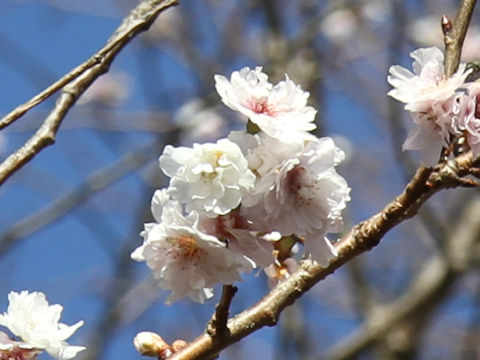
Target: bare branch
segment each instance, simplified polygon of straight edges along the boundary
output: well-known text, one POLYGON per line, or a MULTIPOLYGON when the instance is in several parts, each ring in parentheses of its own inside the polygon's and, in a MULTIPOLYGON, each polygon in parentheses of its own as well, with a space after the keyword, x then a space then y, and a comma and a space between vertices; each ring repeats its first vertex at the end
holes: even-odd
MULTIPOLYGON (((81 95, 99 76, 108 71, 110 65, 118 53, 136 36, 143 31, 147 30, 159 14, 169 7, 177 4, 179 0, 146 0, 137 6, 123 21, 102 50, 67 75, 67 79, 75 79, 70 82, 62 79, 51 87, 50 92, 67 82, 53 109, 47 117, 42 125, 28 141, 0 165, 0 184, 4 183, 8 178, 30 160, 44 148, 54 143, 57 131, 67 113, 81 95)), ((43 96, 47 99, 49 92, 31 103, 38 103, 44 100, 43 96)), ((18 111, 25 113, 31 105, 27 105, 18 111)), ((16 115, 12 115, 11 119, 14 119, 16 115)))
POLYGON ((344 360, 353 358, 366 348, 386 335, 401 323, 413 316, 422 315, 433 310, 435 304, 441 303, 456 279, 468 269, 468 264, 472 261, 471 257, 476 253, 472 250, 478 241, 480 230, 480 219, 478 215, 480 208, 480 201, 476 197, 465 210, 461 221, 451 232, 448 239, 445 252, 446 258, 441 254, 434 256, 425 266, 408 291, 391 304, 382 306, 376 309, 367 323, 337 345, 325 358, 333 360, 344 360))
POLYGON ((231 335, 221 342, 213 341, 212 337, 206 333, 197 338, 182 351, 173 355, 168 359, 173 360, 207 359, 234 342, 265 326, 275 326, 284 308, 291 304, 317 283, 333 272, 341 266, 358 255, 375 247, 386 233, 399 223, 415 215, 421 205, 429 198, 442 189, 461 185, 456 179, 457 175, 463 173, 472 163, 471 153, 459 157, 456 162, 442 163, 435 170, 421 167, 417 172, 404 191, 381 211, 367 220, 357 225, 335 245, 339 255, 327 267, 323 268, 311 260, 302 261, 297 271, 284 281, 280 283, 255 305, 231 319, 227 324, 231 335))
MULTIPOLYGON (((445 74, 447 78, 451 77, 457 69, 460 61, 461 53, 464 40, 475 6, 477 0, 463 0, 452 27, 448 26, 443 26, 443 30, 445 34, 444 38, 445 50, 445 74)), ((444 17, 442 17, 442 26, 444 23, 444 17)))
POLYGON ((119 180, 130 172, 156 157, 163 146, 163 143, 155 142, 134 151, 121 158, 113 164, 90 175, 82 185, 55 200, 53 203, 14 224, 3 233, 0 237, 0 256, 3 254, 20 240, 39 230, 64 216, 70 211, 84 202, 99 191, 103 190, 114 182, 119 180))
POLYGON ((216 339, 221 339, 229 335, 229 330, 227 326, 227 321, 229 316, 229 312, 230 306, 234 296, 238 289, 238 288, 232 285, 224 285, 222 289, 222 293, 221 297, 220 302, 216 305, 215 312, 212 317, 207 326, 207 332, 212 338, 216 339))

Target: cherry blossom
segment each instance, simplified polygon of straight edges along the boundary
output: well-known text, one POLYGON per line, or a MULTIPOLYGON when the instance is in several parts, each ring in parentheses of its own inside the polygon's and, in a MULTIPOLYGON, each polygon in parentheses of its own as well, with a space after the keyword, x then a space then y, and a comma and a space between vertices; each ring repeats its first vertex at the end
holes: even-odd
POLYGON ((470 83, 465 86, 467 93, 458 99, 459 111, 456 124, 459 130, 465 134, 467 142, 475 155, 480 155, 480 83, 474 82, 475 83, 470 83))
POLYGON ((336 146, 331 138, 321 138, 308 144, 298 157, 286 159, 278 169, 273 188, 265 194, 264 200, 251 208, 242 208, 243 213, 256 227, 265 231, 278 231, 283 235, 297 234, 304 237, 306 249, 316 261, 325 266, 336 254, 325 234, 329 232, 339 232, 343 223, 341 213, 350 199, 349 194, 350 190, 344 178, 337 174, 334 167, 344 158, 344 153, 336 146))
POLYGON ((236 132, 230 132, 228 138, 239 145, 247 160, 249 169, 256 175, 255 185, 253 189, 245 195, 242 201, 242 205, 249 207, 254 205, 260 201, 265 195, 269 191, 273 188, 278 172, 285 160, 297 157, 302 151, 304 147, 304 142, 296 142, 284 143, 263 133, 256 134, 254 135, 238 131, 236 132))
POLYGON ((263 131, 272 137, 285 142, 299 141, 315 138, 307 132, 313 130, 317 127, 313 122, 316 112, 314 108, 306 105, 310 93, 304 91, 286 75, 286 79, 273 86, 268 80, 268 76, 262 72, 262 67, 256 67, 253 71, 249 67, 245 67, 232 73, 230 80, 220 75, 215 75, 216 89, 225 105, 245 115, 263 131))
POLYGON ((73 325, 69 326, 59 322, 63 307, 57 304, 53 305, 49 305, 43 293, 23 291, 19 293, 11 291, 8 296, 9 302, 7 313, 0 314, 0 325, 6 327, 15 335, 21 338, 21 342, 13 341, 9 341, 5 334, 0 332, 0 359, 3 359, 4 353, 13 353, 21 357, 18 359, 28 359, 34 356, 42 350, 46 350, 52 356, 58 359, 70 359, 75 357, 77 353, 85 349, 85 347, 79 346, 72 346, 65 342, 77 329, 83 325, 83 321, 80 321, 73 325))
POLYGON ((199 225, 199 214, 195 211, 191 211, 184 217, 181 205, 178 201, 170 199, 166 189, 155 191, 152 203, 152 213, 158 222, 145 224, 145 229, 143 233, 144 243, 133 252, 131 258, 137 261, 146 261, 148 266, 152 269, 154 277, 161 288, 172 291, 166 302, 169 303, 188 295, 193 301, 202 303, 213 296, 213 288, 216 283, 230 284, 241 279, 240 273, 248 271, 254 267, 254 263, 244 256, 231 251, 226 244, 212 235, 206 233, 199 225))
POLYGON ((161 169, 170 179, 168 187, 155 192, 152 201, 152 212, 156 222, 145 224, 142 234, 144 241, 131 255, 132 259, 146 262, 159 286, 171 292, 166 303, 188 296, 194 301, 202 303, 213 296, 213 288, 217 283, 230 284, 241 279, 240 274, 259 266, 269 272, 286 264, 291 253, 287 250, 280 254, 280 247, 287 241, 303 241, 307 254, 324 267, 337 254, 326 234, 341 231, 342 213, 349 199, 350 187, 334 168, 344 159, 344 154, 329 137, 320 139, 307 132, 315 128, 313 121, 316 111, 307 104, 308 94, 288 78, 274 86, 259 66, 253 70, 247 67, 232 73, 230 80, 220 75, 215 76, 217 90, 226 105, 247 117, 261 129, 254 134, 237 131, 215 143, 195 144, 191 147, 174 147, 167 144, 159 160, 161 169))
POLYGON ((434 166, 438 161, 442 147, 447 146, 451 136, 456 134, 456 126, 454 122, 458 112, 459 92, 465 81, 470 71, 465 71, 466 64, 460 64, 456 73, 450 78, 445 78, 443 65, 444 55, 437 47, 417 49, 410 54, 414 58, 413 67, 414 73, 398 65, 390 67, 388 82, 393 86, 388 95, 405 104, 405 109, 409 111, 413 121, 417 126, 410 131, 403 145, 403 150, 420 150, 423 163, 427 166, 434 166))
POLYGON ((195 210, 204 212, 210 216, 224 215, 239 205, 243 196, 254 186, 255 176, 248 168, 248 164, 239 147, 228 139, 221 139, 215 144, 210 143, 202 144, 194 144, 193 148, 166 146, 160 160, 160 166, 164 173, 172 178, 167 192, 173 198, 185 204, 187 211, 195 210))
POLYGON ((414 73, 398 65, 391 66, 389 72, 388 81, 394 88, 389 91, 388 95, 401 102, 405 103, 405 109, 412 112, 428 112, 433 105, 450 99, 455 95, 455 91, 461 87, 470 71, 465 71, 466 64, 462 63, 455 74, 449 78, 445 78, 443 65, 444 57, 443 53, 436 47, 429 48, 421 48, 414 51, 409 55, 414 59, 413 66, 414 73))

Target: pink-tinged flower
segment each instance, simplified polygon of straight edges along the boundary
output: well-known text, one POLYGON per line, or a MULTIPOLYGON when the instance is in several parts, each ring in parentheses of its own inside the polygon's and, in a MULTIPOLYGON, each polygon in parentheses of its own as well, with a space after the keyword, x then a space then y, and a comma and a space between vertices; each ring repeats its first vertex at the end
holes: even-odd
POLYGON ((227 215, 219 216, 216 218, 204 218, 200 221, 202 226, 208 233, 213 235, 225 242, 230 250, 244 256, 246 256, 254 262, 257 267, 264 267, 274 262, 274 249, 272 244, 272 240, 266 238, 257 231, 252 231, 250 222, 241 215, 237 208, 227 215))
POLYGON ((470 71, 465 71, 466 64, 460 64, 459 69, 451 78, 445 78, 443 65, 444 57, 443 53, 436 47, 418 49, 412 52, 414 73, 398 65, 391 67, 388 81, 394 88, 387 94, 405 104, 405 109, 409 111, 413 121, 417 126, 410 131, 403 145, 403 150, 420 150, 424 166, 434 166, 438 161, 442 147, 447 146, 451 136, 457 133, 455 121, 459 111, 459 99, 461 95, 460 91, 470 71))
POLYGON ((396 65, 390 67, 389 72, 388 81, 393 88, 388 94, 395 99, 406 104, 405 109, 412 112, 429 112, 433 105, 449 100, 455 95, 455 91, 461 87, 469 73, 465 71, 466 64, 462 63, 455 74, 449 78, 445 78, 443 65, 444 57, 443 53, 436 47, 429 48, 421 48, 414 51, 409 55, 414 59, 413 66, 414 73, 400 66, 396 65))
POLYGON ((183 147, 174 148, 171 144, 166 146, 160 160, 160 166, 164 173, 172 178, 167 192, 171 197, 185 204, 187 211, 195 210, 203 212, 212 217, 226 214, 240 204, 243 196, 253 188, 255 181, 255 176, 248 168, 248 164, 239 147, 228 139, 221 139, 216 143, 194 144, 193 148, 183 147))
POLYGON ((215 75, 216 89, 225 105, 245 115, 263 131, 272 137, 288 143, 289 142, 315 138, 307 132, 317 128, 313 122, 316 112, 314 108, 306 105, 309 93, 304 91, 288 77, 274 86, 268 80, 268 76, 262 72, 262 67, 257 67, 253 70, 246 67, 238 71, 233 72, 230 79, 220 75, 215 75))
POLYGON ((78 352, 83 351, 86 347, 78 346, 72 346, 65 342, 77 329, 83 325, 83 321, 80 321, 73 325, 69 326, 59 322, 62 310, 62 306, 57 304, 53 305, 49 305, 43 293, 39 292, 30 293, 26 290, 19 293, 11 291, 8 296, 9 300, 9 304, 7 312, 0 316, 0 325, 7 327, 13 334, 21 338, 22 342, 10 341, 4 333, 0 332, 0 359, 16 359, 20 360, 33 358, 44 349, 52 356, 61 360, 74 358, 78 352), (6 356, 10 353, 11 357, 6 356))
POLYGON ((35 359, 43 351, 38 349, 34 348, 27 344, 21 341, 15 341, 11 339, 6 333, 0 331, 0 360, 31 360, 35 359))
POLYGON ((454 125, 455 114, 458 110, 458 101, 459 95, 457 94, 446 101, 433 104, 430 110, 426 112, 418 112, 410 113, 413 121, 417 126, 410 131, 402 147, 403 150, 419 150, 421 154, 421 158, 424 165, 428 167, 432 167, 438 162, 442 147, 447 146, 450 139, 450 135, 456 133, 456 129, 454 125))
POLYGON ((170 199, 165 188, 155 192, 152 202, 152 212, 158 223, 145 224, 145 229, 142 233, 145 242, 131 254, 132 259, 139 261, 146 261, 148 266, 152 269, 154 277, 161 288, 172 291, 166 302, 169 303, 183 297, 188 296, 194 301, 202 303, 207 299, 213 296, 213 286, 218 283, 231 284, 236 281, 241 280, 240 273, 251 270, 254 265, 249 259, 230 250, 224 242, 219 241, 216 237, 206 233, 199 225, 199 215, 196 211, 192 211, 185 217, 179 202, 170 199))
POLYGON ((459 115, 456 117, 458 130, 463 132, 465 134, 467 142, 475 156, 480 154, 480 83, 474 82, 475 83, 470 83, 465 86, 467 93, 458 99, 459 109, 459 115))
POLYGON ((274 186, 265 196, 264 200, 251 208, 241 208, 242 214, 250 220, 254 226, 265 231, 279 231, 283 236, 294 234, 304 237, 306 249, 319 264, 324 266, 337 254, 324 234, 340 231, 343 223, 341 213, 350 199, 349 194, 350 190, 344 178, 337 174, 334 167, 343 159, 344 153, 336 146, 331 138, 321 138, 308 144, 298 157, 286 160, 278 170, 274 186))
POLYGON ((229 134, 228 138, 232 141, 239 145, 248 162, 248 168, 256 175, 255 186, 242 198, 242 205, 249 207, 254 206, 264 197, 266 193, 272 189, 279 170, 285 161, 292 158, 296 158, 302 151, 304 147, 304 141, 284 143, 263 133, 256 134, 254 135, 242 132, 234 131, 229 134))

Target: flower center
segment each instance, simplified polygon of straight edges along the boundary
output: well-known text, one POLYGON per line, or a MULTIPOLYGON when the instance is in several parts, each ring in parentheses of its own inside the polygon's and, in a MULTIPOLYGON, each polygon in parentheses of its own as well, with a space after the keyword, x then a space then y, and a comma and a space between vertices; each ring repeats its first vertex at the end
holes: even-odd
POLYGON ((295 166, 293 169, 288 172, 286 176, 287 176, 286 182, 288 191, 292 193, 292 194, 296 194, 300 189, 302 186, 302 176, 305 172, 304 168, 300 166, 295 166))
POLYGON ((251 107, 254 112, 258 114, 262 114, 273 115, 273 110, 271 106, 268 102, 266 98, 262 98, 264 99, 254 100, 252 105, 251 107))
POLYGON ((167 240, 173 245, 175 249, 174 254, 175 258, 182 261, 186 264, 195 264, 200 258, 205 251, 197 245, 195 237, 188 235, 181 235, 177 237, 172 237, 167 240))

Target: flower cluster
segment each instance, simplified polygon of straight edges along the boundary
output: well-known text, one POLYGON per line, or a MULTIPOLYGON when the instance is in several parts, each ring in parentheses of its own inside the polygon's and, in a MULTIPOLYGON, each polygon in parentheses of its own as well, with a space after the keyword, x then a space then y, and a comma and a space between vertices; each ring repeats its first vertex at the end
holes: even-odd
POLYGON ((456 136, 464 136, 467 145, 472 150, 474 155, 480 154, 480 113, 479 109, 480 93, 480 84, 476 82, 465 82, 470 72, 466 70, 466 64, 462 63, 455 74, 449 78, 445 78, 443 65, 444 55, 437 47, 417 49, 410 54, 414 60, 413 65, 414 73, 398 65, 392 66, 389 71, 388 81, 394 88, 387 94, 399 101, 405 103, 405 109, 409 112, 416 127, 411 130, 403 145, 403 150, 420 150, 423 163, 427 166, 434 166, 438 161, 442 147, 448 146, 456 136))
POLYGON ((152 202, 152 212, 156 222, 147 224, 142 234, 145 242, 131 254, 135 261, 146 261, 160 287, 171 291, 167 303, 186 296, 199 303, 213 296, 213 288, 216 283, 230 284, 240 279, 240 274, 256 267, 264 267, 268 275, 276 272, 271 269, 287 259, 289 251, 282 250, 282 241, 288 241, 290 249, 297 242, 302 242, 308 255, 324 267, 337 254, 327 237, 327 233, 340 231, 342 223, 341 213, 349 199, 350 189, 343 177, 337 174, 335 167, 344 159, 344 153, 336 146, 331 138, 317 138, 308 131, 315 129, 314 118, 317 110, 306 104, 309 94, 287 76, 285 80, 273 85, 260 67, 253 69, 246 67, 233 73, 230 79, 219 75, 215 76, 216 88, 224 104, 244 115, 248 121, 250 132, 231 132, 228 137, 214 143, 196 144, 191 147, 166 146, 159 160, 161 170, 170 178, 169 187, 155 192, 152 202))
POLYGON ((37 292, 30 293, 26 291, 19 292, 21 293, 11 292, 8 294, 9 304, 7 312, 0 316, 0 325, 9 329, 14 335, 19 337, 21 341, 12 340, 6 333, 0 331, 0 360, 24 360, 33 359, 45 349, 53 357, 63 360, 74 358, 79 352, 85 349, 85 347, 79 346, 72 346, 65 342, 77 329, 83 325, 83 321, 80 321, 73 325, 69 326, 59 322, 63 307, 57 304, 53 305, 49 305, 43 293, 37 292))

